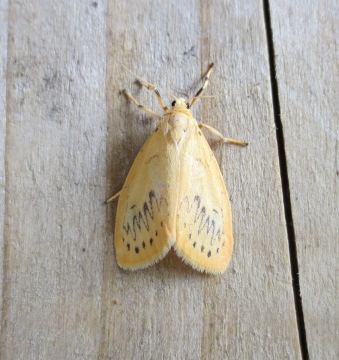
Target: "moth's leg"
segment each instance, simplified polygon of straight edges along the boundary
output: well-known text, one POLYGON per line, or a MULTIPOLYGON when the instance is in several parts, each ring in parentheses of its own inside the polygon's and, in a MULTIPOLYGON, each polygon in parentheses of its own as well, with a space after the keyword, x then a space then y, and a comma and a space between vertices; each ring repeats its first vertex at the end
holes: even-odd
POLYGON ((199 128, 205 128, 215 135, 222 139, 225 143, 234 144, 234 145, 243 146, 247 146, 248 144, 248 143, 240 141, 227 138, 226 138, 219 132, 212 127, 205 124, 201 124, 200 123, 199 128))
POLYGON ((153 85, 142 81, 138 79, 138 81, 140 84, 141 85, 148 89, 148 90, 153 91, 157 98, 158 102, 164 111, 167 111, 168 109, 168 108, 165 104, 157 88, 153 85))
POLYGON ((122 91, 128 98, 134 102, 137 107, 141 109, 158 118, 159 120, 162 119, 162 116, 157 114, 153 111, 150 109, 145 107, 138 102, 126 89, 122 90, 122 91))
POLYGON ((196 101, 202 94, 208 85, 209 83, 209 78, 214 66, 214 63, 212 63, 209 68, 204 79, 204 81, 203 85, 196 94, 193 99, 190 105, 190 109, 196 101))
POLYGON ((111 197, 107 200, 106 199, 106 203, 110 203, 111 202, 116 198, 120 196, 122 190, 120 190, 120 191, 111 197))

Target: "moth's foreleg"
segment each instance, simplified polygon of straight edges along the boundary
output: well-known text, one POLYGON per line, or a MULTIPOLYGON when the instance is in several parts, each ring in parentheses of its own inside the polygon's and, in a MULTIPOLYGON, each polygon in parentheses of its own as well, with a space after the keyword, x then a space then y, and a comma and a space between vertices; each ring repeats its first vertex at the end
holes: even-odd
POLYGON ((157 98, 158 102, 164 111, 167 111, 168 109, 168 108, 165 104, 157 88, 153 85, 142 81, 138 79, 138 81, 140 84, 141 85, 148 89, 148 90, 153 91, 157 98))
POLYGON ((155 112, 148 108, 140 104, 126 89, 122 90, 122 94, 123 92, 128 98, 134 102, 137 107, 156 117, 160 120, 163 117, 160 115, 155 113, 155 112))

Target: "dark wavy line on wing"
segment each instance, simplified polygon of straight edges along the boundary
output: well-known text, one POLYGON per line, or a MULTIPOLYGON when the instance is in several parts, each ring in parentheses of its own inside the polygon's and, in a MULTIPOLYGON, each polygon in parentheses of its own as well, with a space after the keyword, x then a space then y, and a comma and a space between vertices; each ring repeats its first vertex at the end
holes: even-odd
POLYGON ((196 195, 191 202, 188 197, 185 197, 180 205, 180 209, 182 206, 186 206, 187 210, 186 209, 187 213, 194 213, 194 224, 198 224, 198 236, 205 230, 207 234, 211 236, 211 244, 216 241, 221 241, 224 235, 223 228, 217 227, 214 218, 219 215, 217 211, 213 209, 214 210, 212 214, 207 214, 206 207, 202 205, 202 201, 200 196, 196 195))
MULTIPOLYGON (((161 197, 158 199, 153 190, 151 190, 148 195, 148 200, 143 203, 142 208, 138 210, 134 204, 129 210, 125 212, 127 213, 132 210, 133 214, 132 221, 128 221, 124 221, 124 225, 123 228, 127 236, 131 236, 135 242, 136 240, 137 232, 140 232, 143 226, 148 232, 150 227, 150 220, 154 221, 155 210, 159 214, 163 213, 164 202, 168 206, 167 200, 161 197)), ((125 220, 126 220, 126 215, 125 213, 125 220)))

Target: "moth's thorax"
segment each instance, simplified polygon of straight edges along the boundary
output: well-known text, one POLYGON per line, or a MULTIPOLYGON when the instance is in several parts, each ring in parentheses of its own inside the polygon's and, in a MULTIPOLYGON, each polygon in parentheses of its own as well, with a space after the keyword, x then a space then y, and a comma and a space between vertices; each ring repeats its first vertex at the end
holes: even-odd
POLYGON ((162 128, 165 134, 171 138, 174 142, 178 144, 182 140, 189 134, 192 127, 197 125, 196 121, 189 110, 182 106, 176 106, 166 112, 163 118, 162 124, 162 128))

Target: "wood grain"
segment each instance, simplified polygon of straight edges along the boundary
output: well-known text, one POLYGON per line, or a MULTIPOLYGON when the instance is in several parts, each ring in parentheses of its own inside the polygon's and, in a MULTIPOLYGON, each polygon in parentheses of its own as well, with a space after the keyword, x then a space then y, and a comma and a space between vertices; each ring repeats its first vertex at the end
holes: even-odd
MULTIPOLYGON (((3 300, 3 296, 2 292, 4 275, 3 277, 4 259, 4 249, 5 215, 5 198, 6 196, 5 189, 6 180, 5 171, 6 163, 5 165, 6 123, 6 87, 7 81, 6 77, 7 63, 7 47, 8 25, 8 2, 3 0, 0 4, 0 308, 2 308, 3 300)), ((0 313, 0 322, 2 317, 2 313, 0 313)))
POLYGON ((339 109, 338 100, 339 96, 338 47, 339 33, 337 23, 339 8, 337 1, 316 2, 310 7, 308 2, 293 2, 275 3, 272 7, 272 18, 281 109, 287 158, 293 217, 298 256, 301 294, 303 303, 308 347, 311 359, 339 359, 338 330, 339 311, 338 302, 339 293, 338 282, 339 271, 338 262, 338 244, 339 228, 338 215, 339 193, 338 189, 339 181, 338 149, 339 129, 338 121, 339 109))
POLYGON ((19 1, 10 3, 8 16, 9 22, 7 84, 6 165, 6 184, 4 266, 0 359, 77 359, 96 358, 100 334, 100 322, 102 267, 105 230, 105 209, 102 204, 105 194, 105 79, 105 29, 104 8, 81 2, 19 1))
MULTIPOLYGON (((0 240, 4 239, 0 262, 2 273, 0 359, 301 359, 301 353, 293 291, 271 91, 267 43, 262 1, 231 1, 116 1, 26 1, 1 2, 1 29, 7 36, 0 36, 1 62, 0 151, 0 240), (207 134, 225 179, 232 204, 235 248, 229 268, 223 276, 203 275, 187 266, 172 252, 161 262, 143 271, 129 272, 118 269, 113 250, 113 235, 116 204, 103 205, 104 200, 119 190, 136 155, 156 124, 156 120, 135 108, 119 91, 126 87, 143 104, 161 113, 154 95, 135 84, 135 78, 122 65, 149 82, 180 96, 191 96, 200 88, 202 76, 211 62, 216 64, 206 94, 220 96, 197 101, 193 111, 197 120, 212 126, 228 137, 250 142, 246 149, 223 145, 215 138, 207 134)), ((306 10, 276 4, 271 10, 274 41, 276 46, 280 96, 298 252, 308 345, 313 359, 334 358, 337 353, 335 340, 338 318, 335 308, 336 249, 333 242, 339 232, 334 218, 338 198, 337 179, 337 83, 334 15, 318 3, 318 8, 306 10), (322 218, 316 212, 322 199, 326 199, 322 218), (307 40, 308 52, 304 53, 303 38, 307 40), (319 321, 326 318, 327 327, 319 321)), ((167 104, 172 99, 161 89, 167 104)))

